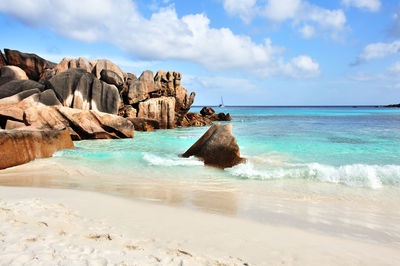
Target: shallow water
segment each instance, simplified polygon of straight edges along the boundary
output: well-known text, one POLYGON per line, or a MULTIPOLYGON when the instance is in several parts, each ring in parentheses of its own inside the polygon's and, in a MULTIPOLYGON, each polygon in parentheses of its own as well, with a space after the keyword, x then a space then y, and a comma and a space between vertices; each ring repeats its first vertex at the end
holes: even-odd
POLYGON ((248 159, 247 163, 223 170, 203 166, 202 162, 194 158, 185 159, 178 156, 186 151, 208 128, 182 128, 149 132, 135 132, 135 139, 85 141, 75 142, 75 149, 57 152, 52 158, 39 160, 25 165, 0 171, 0 184, 53 187, 67 187, 76 189, 93 190, 128 197, 240 217, 267 223, 292 226, 392 245, 400 246, 400 148, 400 109, 364 108, 252 108, 237 107, 220 110, 231 114, 234 133, 238 141, 242 155, 248 159))

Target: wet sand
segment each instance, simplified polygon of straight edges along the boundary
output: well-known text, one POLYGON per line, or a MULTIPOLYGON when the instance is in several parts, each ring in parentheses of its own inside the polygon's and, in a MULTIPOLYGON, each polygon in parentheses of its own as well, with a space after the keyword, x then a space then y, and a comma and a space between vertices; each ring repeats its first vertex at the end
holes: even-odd
POLYGON ((6 201, 11 199, 28 200, 39 196, 46 202, 63 204, 85 217, 95 220, 104 219, 124 235, 134 239, 157 239, 157 245, 163 247, 180 248, 202 256, 210 255, 209 259, 224 258, 229 262, 231 256, 255 264, 338 265, 348 264, 381 265, 394 265, 400 258, 400 210, 398 209, 399 195, 397 190, 372 190, 349 188, 345 186, 319 183, 313 184, 303 181, 268 182, 232 180, 176 180, 147 177, 143 178, 131 178, 103 176, 89 169, 66 167, 54 161, 37 160, 29 164, 0 171, 1 199, 6 201), (31 187, 56 188, 58 189, 39 189, 31 187), (14 186, 27 187, 31 188, 14 188, 14 186))

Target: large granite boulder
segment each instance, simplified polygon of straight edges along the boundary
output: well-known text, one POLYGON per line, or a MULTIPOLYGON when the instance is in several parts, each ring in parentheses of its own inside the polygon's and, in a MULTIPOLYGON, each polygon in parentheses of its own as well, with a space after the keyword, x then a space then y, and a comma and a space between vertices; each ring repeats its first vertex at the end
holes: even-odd
POLYGON ((114 85, 120 90, 122 89, 124 84, 124 80, 115 72, 111 70, 103 69, 100 74, 101 76, 100 80, 101 80, 109 84, 114 85))
POLYGON ((182 156, 185 157, 195 156, 202 159, 206 165, 214 166, 220 168, 225 168, 232 167, 246 160, 240 157, 240 150, 235 138, 232 134, 232 125, 230 124, 220 125, 222 124, 213 124, 207 131, 204 135, 185 152, 182 156))
POLYGON ((94 60, 90 61, 90 64, 94 67, 92 68, 92 72, 99 80, 101 77, 101 71, 104 70, 110 70, 114 72, 123 80, 125 80, 126 73, 121 70, 118 66, 109 60, 105 59, 101 59, 97 60, 94 60))
POLYGON ((32 80, 14 80, 9 82, 8 82, 0 86, 0 99, 12 96, 21 92, 34 89, 38 89, 40 91, 44 91, 46 86, 42 84, 32 80))
POLYGON ((53 89, 64 106, 84 110, 95 110, 112 114, 117 114, 119 109, 120 101, 119 93, 117 88, 99 80, 92 74, 83 69, 72 68, 54 76, 48 80, 47 86, 53 89))
POLYGON ((9 104, 15 104, 29 97, 30 97, 35 101, 49 106, 54 105, 61 105, 61 104, 53 90, 49 89, 42 92, 38 89, 29 89, 31 90, 26 90, 16 94, 15 95, 0 99, 0 105, 9 104))
POLYGON ((10 81, 15 80, 27 80, 29 79, 24 71, 20 68, 16 66, 4 66, 0 68, 0 86, 10 81))
POLYGON ((130 104, 136 104, 149 98, 151 93, 155 91, 156 91, 156 89, 153 77, 153 72, 148 70, 143 72, 139 78, 135 80, 131 80, 130 83, 126 97, 127 103, 130 104))
POLYGON ((171 97, 161 97, 159 98, 153 98, 139 103, 139 107, 138 116, 140 118, 152 119, 158 121, 161 129, 170 129, 175 127, 175 98, 171 97))
POLYGON ((226 114, 221 112, 222 113, 215 114, 215 113, 211 115, 207 116, 206 117, 212 121, 231 121, 232 119, 229 113, 226 114))
POLYGON ((28 77, 33 80, 38 81, 40 80, 42 74, 44 73, 45 69, 53 69, 56 65, 55 63, 48 61, 40 57, 35 54, 25 53, 20 52, 16 50, 4 49, 6 59, 8 65, 12 65, 17 66, 24 70, 28 77))
POLYGON ((72 149, 74 146, 69 133, 66 129, 61 130, 48 130, 44 131, 30 130, 22 130, 0 131, 0 169, 6 168, 26 163, 37 158, 44 158, 51 157, 55 151, 62 149, 72 149))

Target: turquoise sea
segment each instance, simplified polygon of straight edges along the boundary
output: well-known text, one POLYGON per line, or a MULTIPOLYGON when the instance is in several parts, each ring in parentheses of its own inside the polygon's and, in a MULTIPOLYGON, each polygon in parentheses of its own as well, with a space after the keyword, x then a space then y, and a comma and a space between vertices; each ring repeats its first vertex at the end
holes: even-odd
MULTIPOLYGON (((0 171, 0 185, 13 185, 48 187, 58 187, 96 191, 145 201, 254 220, 258 222, 292 226, 343 235, 400 247, 400 109, 361 107, 226 107, 215 111, 231 113, 234 134, 240 147, 242 157, 247 158, 247 162, 225 170, 205 166, 197 159, 180 157, 209 127, 178 128, 171 130, 159 130, 152 132, 135 132, 135 139, 107 140, 92 140, 76 142, 73 150, 58 151, 52 158, 36 160, 25 165, 0 171)), ((192 112, 199 112, 201 108, 192 108, 192 112)))
MULTIPOLYGON (((172 130, 161 130, 153 132, 135 132, 135 139, 88 141, 75 142, 75 150, 58 152, 56 156, 66 159, 72 164, 77 164, 106 173, 127 176, 131 174, 149 173, 153 176, 177 178, 195 174, 199 178, 214 175, 229 179, 249 179, 260 180, 260 185, 268 185, 268 180, 281 179, 301 179, 317 182, 337 183, 352 187, 365 187, 376 189, 386 186, 400 187, 400 109, 364 107, 227 107, 222 109, 215 108, 217 112, 228 112, 232 115, 233 132, 237 139, 243 157, 248 159, 247 163, 224 171, 206 168, 196 159, 184 159, 179 156, 193 144, 207 129, 206 127, 194 128, 179 128, 172 130)), ((195 112, 199 112, 200 108, 191 108, 195 112)))

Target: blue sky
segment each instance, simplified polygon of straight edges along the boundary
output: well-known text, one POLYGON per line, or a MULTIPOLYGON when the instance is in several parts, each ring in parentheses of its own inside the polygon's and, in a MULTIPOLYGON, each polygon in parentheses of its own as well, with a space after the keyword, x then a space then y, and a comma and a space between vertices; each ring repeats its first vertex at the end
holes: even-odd
POLYGON ((178 71, 183 74, 183 86, 196 93, 195 105, 218 104, 222 95, 226 105, 326 105, 387 104, 400 102, 400 1, 366 0, 342 0, 320 1, 288 0, 220 0, 198 1, 148 0, 14 0, 0 2, 0 25, 2 47, 38 54, 47 59, 57 62, 66 57, 108 58, 117 64, 125 71, 138 74, 147 69, 155 71, 161 69, 178 71))

